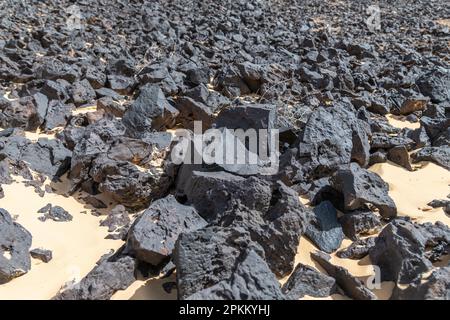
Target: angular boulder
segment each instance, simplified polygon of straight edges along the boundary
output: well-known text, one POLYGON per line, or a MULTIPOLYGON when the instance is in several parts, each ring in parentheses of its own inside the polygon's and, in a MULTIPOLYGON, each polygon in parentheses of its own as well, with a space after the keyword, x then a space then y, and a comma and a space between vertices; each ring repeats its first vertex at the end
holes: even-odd
POLYGON ((332 187, 343 195, 344 204, 343 205, 345 210, 354 210, 363 208, 366 203, 370 203, 380 210, 379 212, 382 217, 387 219, 394 218, 397 214, 397 209, 394 202, 388 193, 389 187, 387 183, 383 181, 379 175, 362 168, 357 163, 352 163, 346 168, 340 169, 333 174, 330 180, 330 183, 332 187))
POLYGON ((341 246, 342 241, 344 238, 344 234, 341 226, 338 221, 337 215, 337 211, 330 201, 323 201, 313 209, 312 219, 306 226, 305 234, 319 249, 328 253, 333 252, 341 246))
POLYGON ((31 267, 31 261, 29 252, 32 241, 32 235, 22 226, 14 221, 6 210, 0 208, 0 285, 10 281, 15 278, 21 276, 29 271, 31 267))
POLYGON ((138 259, 154 266, 158 266, 170 257, 174 248, 176 241, 180 233, 187 233, 201 228, 206 226, 206 222, 196 211, 193 207, 182 205, 171 194, 167 197, 154 201, 150 206, 133 224, 130 228, 127 238, 127 250, 138 259))
POLYGON ((314 297, 327 297, 335 293, 337 289, 335 279, 318 271, 312 267, 299 263, 294 270, 282 288, 283 293, 285 294, 287 299, 294 300, 298 300, 306 295, 314 297))

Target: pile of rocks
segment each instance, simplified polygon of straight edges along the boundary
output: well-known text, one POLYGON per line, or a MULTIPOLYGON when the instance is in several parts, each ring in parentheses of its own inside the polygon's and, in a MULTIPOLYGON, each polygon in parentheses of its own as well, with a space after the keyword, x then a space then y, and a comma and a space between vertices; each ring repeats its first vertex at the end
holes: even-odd
MULTIPOLYGON (((389 193, 389 185, 367 167, 389 160, 411 171, 415 162, 430 161, 450 170, 450 102, 449 27, 437 22, 436 13, 448 18, 450 8, 439 1, 377 1, 382 17, 380 31, 368 27, 365 11, 370 2, 339 1, 325 4, 318 0, 132 1, 76 1, 23 1, 11 1, 0 13, 0 79, 3 89, 0 99, 0 173, 0 185, 11 183, 14 175, 20 175, 41 192, 42 180, 31 173, 56 180, 66 173, 72 184, 72 192, 81 190, 91 195, 108 194, 118 205, 101 224, 109 227, 113 238, 127 241, 120 251, 102 258, 81 283, 58 294, 54 299, 107 299, 133 282, 138 274, 155 275, 176 273, 179 299, 297 299, 305 295, 325 297, 337 292, 355 299, 376 299, 375 295, 346 269, 332 264, 328 255, 339 249, 345 236, 355 242, 336 255, 357 260, 369 255, 373 264, 380 266, 382 279, 402 284, 394 290, 394 299, 449 299, 449 267, 436 268, 425 282, 422 277, 442 255, 448 254, 450 231, 443 223, 421 225, 397 216, 397 208, 389 193), (263 175, 256 167, 173 163, 169 155, 174 146, 169 129, 193 129, 195 121, 201 121, 204 129, 280 129, 280 167, 274 175, 263 175), (308 237, 321 251, 311 255, 328 275, 294 261, 301 237, 308 237), (389 113, 421 124, 418 129, 399 129, 390 125, 385 117, 389 113), (24 131, 58 132, 55 139, 41 138, 35 142, 25 138, 24 131), (299 194, 309 199, 314 208, 306 207, 299 201, 299 194), (94 112, 73 112, 96 103, 94 112), (132 223, 127 212, 140 212, 132 223), (277 279, 290 275, 282 288, 277 279)), ((31 235, 4 211, 0 211, 0 284, 29 271, 31 235)), ((55 211, 69 215, 50 205, 43 218, 59 219, 55 211)))

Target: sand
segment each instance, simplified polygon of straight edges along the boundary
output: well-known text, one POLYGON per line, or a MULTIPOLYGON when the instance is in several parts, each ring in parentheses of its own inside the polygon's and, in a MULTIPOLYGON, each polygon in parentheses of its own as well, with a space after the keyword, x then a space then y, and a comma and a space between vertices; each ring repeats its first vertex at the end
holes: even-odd
POLYGON ((387 117, 388 121, 391 125, 395 127, 402 128, 416 129, 420 127, 420 123, 418 122, 410 122, 406 120, 404 116, 398 116, 390 114, 389 114, 385 117, 387 117))
POLYGON ((146 280, 139 280, 135 282, 129 287, 125 290, 119 291, 114 294, 111 300, 175 300, 177 297, 176 290, 173 290, 169 293, 165 292, 162 286, 164 283, 177 281, 175 275, 171 275, 170 277, 163 279, 157 277, 146 280))
POLYGON ((71 197, 67 198, 61 195, 48 193, 42 198, 30 187, 26 187, 20 182, 21 178, 16 178, 18 181, 10 185, 2 185, 6 195, 0 202, 0 207, 8 210, 11 215, 18 215, 17 221, 25 227, 33 236, 32 248, 41 247, 53 251, 53 259, 47 264, 33 258, 31 270, 26 274, 0 286, 0 299, 51 299, 65 283, 74 280, 79 280, 89 272, 102 255, 118 248, 122 245, 122 241, 103 239, 108 235, 106 227, 99 227, 99 223, 102 218, 93 216, 89 212, 89 207, 71 197), (73 216, 73 222, 56 222, 49 220, 42 222, 37 219, 41 215, 36 212, 48 203, 61 206, 73 216), (88 213, 79 213, 82 211, 88 211, 88 213))
POLYGON ((411 172, 389 161, 388 162, 373 165, 370 170, 379 174, 389 185, 390 190, 389 193, 393 199, 397 206, 399 215, 404 216, 410 216, 419 223, 441 221, 450 226, 450 219, 444 212, 442 208, 433 209, 426 204, 435 199, 445 199, 450 192, 450 172, 443 168, 433 163, 427 162, 422 163, 423 167, 415 171, 411 172))

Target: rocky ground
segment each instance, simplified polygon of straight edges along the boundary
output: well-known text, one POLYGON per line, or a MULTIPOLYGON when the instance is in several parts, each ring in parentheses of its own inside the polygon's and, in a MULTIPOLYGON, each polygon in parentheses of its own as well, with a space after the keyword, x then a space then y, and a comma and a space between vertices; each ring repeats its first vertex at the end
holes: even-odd
POLYGON ((0 209, 0 296, 5 297, 25 278, 44 265, 64 266, 60 256, 71 252, 74 260, 90 255, 98 262, 84 265, 78 282, 61 284, 60 290, 46 289, 49 299, 115 299, 129 288, 151 279, 158 289, 180 299, 298 299, 302 298, 399 299, 450 299, 449 232, 450 196, 450 8, 445 1, 422 1, 210 0, 132 1, 126 0, 72 1, 2 0, 0 10, 0 208, 27 208, 32 199, 41 199, 31 218, 0 209), (175 164, 170 159, 173 129, 192 129, 198 119, 205 128, 280 129, 280 168, 274 175, 264 175, 256 168, 203 164, 175 164), (417 197, 402 189, 391 189, 404 174, 405 188, 419 177, 427 179, 429 169, 443 182, 445 195, 437 184, 416 187, 417 197), (390 284, 391 291, 382 296, 373 288, 373 283, 337 261, 369 265, 376 281, 390 284), (412 203, 426 193, 422 211, 431 219, 419 219, 397 202, 399 194, 412 203), (53 250, 40 245, 42 234, 51 231, 52 244, 72 236, 70 245, 53 250), (100 229, 105 240, 93 250, 95 229, 100 229), (396 170, 393 175, 384 177, 382 171, 396 170), (68 206, 71 201, 79 203, 75 210, 68 206), (66 227, 79 224, 81 232, 66 227))

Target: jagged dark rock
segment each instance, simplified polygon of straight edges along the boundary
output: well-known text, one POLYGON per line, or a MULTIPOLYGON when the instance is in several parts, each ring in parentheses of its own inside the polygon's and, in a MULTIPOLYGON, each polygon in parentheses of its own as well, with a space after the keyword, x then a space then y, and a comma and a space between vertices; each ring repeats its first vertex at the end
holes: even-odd
POLYGON ((249 233, 239 228, 225 228, 212 226, 192 232, 180 235, 175 245, 174 258, 174 262, 177 268, 177 275, 178 297, 183 300, 200 291, 213 286, 223 281, 231 278, 234 272, 236 264, 239 259, 248 249, 252 249, 264 259, 264 252, 262 248, 251 240, 249 233))
POLYGON ((191 232, 206 226, 206 221, 201 218, 193 207, 182 205, 171 194, 165 198, 157 200, 151 204, 149 208, 136 220, 130 228, 127 238, 127 250, 140 260, 155 266, 159 265, 169 258, 170 258, 179 234, 191 232))
POLYGON ((377 238, 375 245, 370 251, 370 258, 373 264, 378 266, 381 271, 381 281, 395 281, 401 284, 408 284, 420 277, 422 273, 427 271, 432 267, 431 263, 425 256, 426 239, 418 226, 410 222, 402 220, 395 220, 387 225, 381 232, 377 238))
POLYGON ((186 300, 284 300, 285 297, 275 276, 270 270, 263 259, 251 249, 247 249, 239 258, 234 269, 230 279, 222 281, 212 286, 199 291, 186 298, 186 300))
POLYGON ((379 217, 369 210, 363 211, 358 211, 345 214, 339 219, 343 231, 347 237, 354 241, 358 240, 361 235, 365 236, 374 234, 380 231, 382 225, 379 217))
POLYGON ((450 267, 448 266, 446 267, 442 267, 435 270, 433 272, 425 281, 417 281, 405 289, 400 289, 399 287, 395 287, 393 293, 391 297, 392 300, 450 300, 450 267))
POLYGON ((328 253, 334 252, 334 251, 341 246, 342 241, 344 238, 344 234, 341 226, 338 221, 337 215, 337 211, 330 201, 324 201, 314 208, 312 217, 306 227, 305 234, 319 249, 328 253))
POLYGON ((79 283, 71 284, 64 290, 58 293, 53 299, 56 300, 109 300, 116 291, 120 290, 124 290, 133 283, 136 279, 134 275, 135 271, 135 260, 131 257, 125 255, 121 255, 120 252, 109 257, 106 257, 100 260, 97 264, 79 283))
POLYGON ((6 210, 0 208, 0 284, 3 284, 28 272, 31 267, 31 262, 29 252, 32 241, 32 235, 22 226, 14 221, 6 210))
POLYGON ((53 251, 40 248, 35 248, 30 251, 30 255, 35 259, 38 259, 45 263, 47 263, 51 261, 53 257, 52 254, 52 252, 53 251))
POLYGON ((362 281, 356 278, 350 274, 348 270, 342 267, 333 265, 330 261, 330 257, 328 254, 319 251, 311 253, 312 258, 319 263, 320 266, 325 269, 328 275, 336 279, 336 283, 344 292, 347 296, 353 299, 358 300, 376 300, 377 298, 364 284, 362 281))
POLYGON ((333 278, 324 274, 309 266, 299 263, 294 270, 282 288, 282 290, 288 299, 294 300, 298 300, 306 295, 316 297, 328 297, 337 291, 336 280, 333 278))
POLYGON ((108 214, 106 218, 101 221, 100 226, 107 226, 109 234, 106 238, 117 239, 124 239, 127 235, 131 220, 128 213, 123 205, 116 205, 108 214))
POLYGON ((362 208, 365 203, 370 203, 379 209, 380 215, 384 218, 392 218, 396 216, 397 210, 395 203, 388 194, 389 187, 387 183, 382 180, 378 174, 371 172, 360 167, 355 163, 351 163, 348 168, 344 168, 337 170, 330 179, 331 185, 334 189, 343 194, 344 201, 343 206, 345 210, 354 210, 362 208))
POLYGON ((367 237, 369 238, 360 239, 355 241, 348 247, 344 249, 337 251, 336 255, 340 258, 356 259, 357 260, 361 259, 368 255, 371 248, 375 245, 375 241, 376 237, 367 237))

